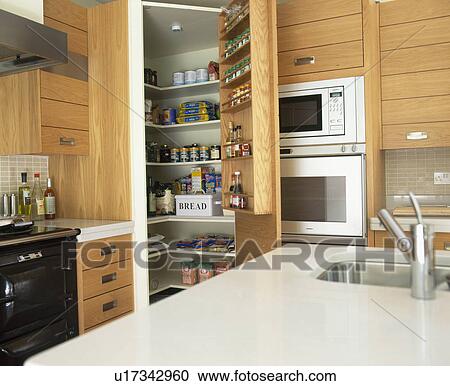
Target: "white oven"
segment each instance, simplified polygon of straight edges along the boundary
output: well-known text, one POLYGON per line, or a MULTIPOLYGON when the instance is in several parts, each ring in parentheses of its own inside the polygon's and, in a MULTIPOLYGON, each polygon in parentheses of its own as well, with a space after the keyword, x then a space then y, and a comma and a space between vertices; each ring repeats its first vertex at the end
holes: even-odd
POLYGON ((281 149, 281 212, 283 240, 288 241, 305 240, 314 241, 314 237, 318 239, 350 239, 363 246, 366 242, 365 170, 365 145, 347 145, 347 148, 339 146, 333 155, 333 147, 329 146, 319 150, 315 149, 298 147, 281 149))
POLYGON ((364 78, 360 77, 344 78, 279 86, 279 105, 281 146, 295 146, 352 143, 365 143, 364 78))

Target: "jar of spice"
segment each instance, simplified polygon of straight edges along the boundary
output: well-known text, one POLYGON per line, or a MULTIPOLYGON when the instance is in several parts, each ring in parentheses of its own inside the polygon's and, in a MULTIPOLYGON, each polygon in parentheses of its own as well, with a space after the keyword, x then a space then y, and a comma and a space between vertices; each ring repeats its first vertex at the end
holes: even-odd
POLYGON ((189 162, 190 159, 189 150, 187 147, 183 147, 179 149, 180 151, 180 162, 186 163, 184 162, 189 162))
POLYGON ((201 146, 200 149, 200 161, 208 161, 210 158, 210 152, 209 147, 205 146, 201 146))
POLYGON ((171 161, 172 163, 176 163, 180 162, 180 149, 178 148, 172 148, 171 151, 171 161))
POLYGON ((192 144, 192 146, 189 150, 190 154, 190 162, 196 162, 200 161, 200 149, 198 144, 192 144))

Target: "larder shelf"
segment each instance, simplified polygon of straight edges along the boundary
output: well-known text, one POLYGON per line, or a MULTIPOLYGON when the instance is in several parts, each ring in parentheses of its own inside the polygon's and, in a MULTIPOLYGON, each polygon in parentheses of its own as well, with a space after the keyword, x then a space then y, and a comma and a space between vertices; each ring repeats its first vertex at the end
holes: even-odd
POLYGON ((185 129, 192 128, 197 128, 200 126, 220 125, 220 120, 209 120, 211 121, 202 122, 198 122, 182 124, 166 125, 153 124, 151 123, 146 124, 146 127, 152 128, 163 129, 170 129, 187 128, 185 129))
POLYGON ((249 41, 246 43, 227 57, 222 59, 221 65, 222 64, 230 64, 234 62, 237 62, 250 54, 250 41, 249 41))
POLYGON ((173 162, 167 163, 149 162, 145 165, 150 166, 166 167, 175 166, 200 166, 205 165, 220 164, 222 160, 211 160, 209 161, 188 162, 176 162, 178 163, 173 162))
POLYGON ((245 82, 249 81, 251 78, 251 70, 252 69, 248 70, 244 73, 235 78, 227 83, 224 81, 222 82, 223 86, 221 87, 229 88, 233 88, 244 83, 245 82))
POLYGON ((205 223, 209 222, 216 223, 234 223, 236 217, 232 216, 181 216, 170 215, 166 216, 157 216, 148 218, 148 225, 169 222, 200 222, 205 223))
POLYGON ((247 108, 251 106, 251 100, 252 102, 251 96, 248 100, 242 103, 238 104, 234 106, 230 106, 228 103, 223 105, 222 108, 221 113, 225 114, 228 113, 235 113, 247 108))
POLYGON ((145 84, 145 91, 146 97, 159 100, 164 99, 171 99, 176 98, 196 96, 205 94, 209 94, 218 93, 220 81, 219 80, 211 81, 186 85, 175 86, 161 87, 148 84, 145 84))

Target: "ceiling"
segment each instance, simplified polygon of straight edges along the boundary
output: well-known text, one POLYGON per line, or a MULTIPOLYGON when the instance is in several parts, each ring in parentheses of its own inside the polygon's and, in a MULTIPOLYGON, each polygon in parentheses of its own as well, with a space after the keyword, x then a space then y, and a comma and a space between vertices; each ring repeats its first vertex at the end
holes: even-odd
MULTIPOLYGON (((145 58, 151 59, 214 47, 218 47, 218 13, 171 8, 153 7, 144 7, 144 26, 145 58), (180 23, 183 27, 183 32, 172 32, 170 27, 175 22, 180 23)), ((211 1, 203 1, 203 3, 211 3, 211 1)))

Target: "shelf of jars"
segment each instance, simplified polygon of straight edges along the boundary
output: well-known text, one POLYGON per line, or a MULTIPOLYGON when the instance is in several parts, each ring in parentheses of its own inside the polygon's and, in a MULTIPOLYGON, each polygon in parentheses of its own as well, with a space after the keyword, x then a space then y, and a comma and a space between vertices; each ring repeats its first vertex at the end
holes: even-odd
POLYGON ((220 33, 222 39, 226 39, 232 36, 237 36, 241 32, 248 28, 249 22, 250 11, 248 2, 239 4, 236 1, 235 4, 230 3, 228 8, 229 8, 233 11, 229 13, 224 17, 224 25, 220 33))
POLYGON ((225 65, 237 62, 245 57, 250 55, 250 32, 248 28, 248 34, 244 30, 245 36, 236 38, 225 43, 225 51, 222 57, 221 65, 225 65), (236 43, 237 38, 238 40, 236 43))

